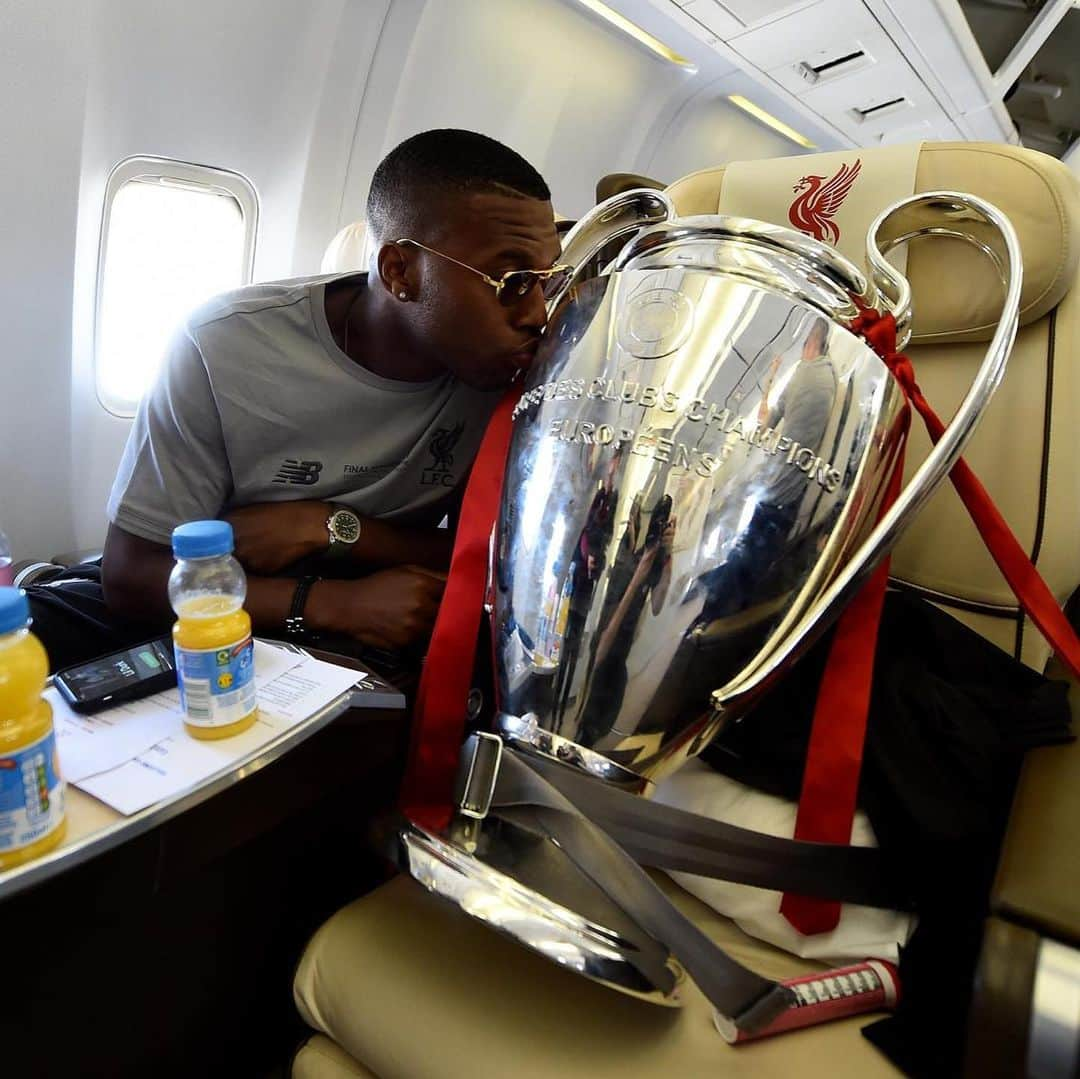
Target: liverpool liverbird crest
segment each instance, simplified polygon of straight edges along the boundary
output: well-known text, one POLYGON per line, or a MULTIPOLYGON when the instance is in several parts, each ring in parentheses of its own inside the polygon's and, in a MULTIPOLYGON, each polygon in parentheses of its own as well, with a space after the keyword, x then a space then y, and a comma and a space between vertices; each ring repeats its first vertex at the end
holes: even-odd
POLYGON ((832 220, 846 197, 859 173, 862 161, 857 158, 853 165, 842 164, 837 172, 829 179, 819 175, 805 175, 792 187, 797 196, 789 207, 789 220, 795 227, 821 241, 834 245, 839 241, 840 229, 832 220))

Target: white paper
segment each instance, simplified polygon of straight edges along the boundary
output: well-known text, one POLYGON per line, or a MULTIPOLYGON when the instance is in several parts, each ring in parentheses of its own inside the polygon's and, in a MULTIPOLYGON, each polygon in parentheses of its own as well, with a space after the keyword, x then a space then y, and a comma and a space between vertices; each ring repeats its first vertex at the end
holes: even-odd
MULTIPOLYGON (((92 715, 80 715, 72 711, 56 690, 50 687, 43 696, 52 706, 62 777, 75 784, 91 776, 117 767, 141 754, 182 727, 182 712, 178 691, 174 688, 136 701, 123 703, 92 715)), ((255 641, 255 676, 257 688, 271 683, 304 661, 304 657, 255 641)))
POLYGON ((79 715, 71 711, 55 689, 48 689, 43 696, 52 707, 57 748, 62 776, 68 781, 75 783, 92 775, 112 768, 146 750, 174 731, 176 716, 174 708, 158 700, 167 694, 158 694, 140 701, 120 705, 95 715, 79 715))
POLYGON ((255 724, 245 732, 220 741, 200 741, 189 736, 183 729, 179 710, 171 734, 119 766, 75 783, 80 788, 128 816, 158 801, 176 796, 255 753, 291 727, 311 716, 355 685, 359 672, 309 658, 294 656, 298 664, 258 689, 259 714, 255 724))

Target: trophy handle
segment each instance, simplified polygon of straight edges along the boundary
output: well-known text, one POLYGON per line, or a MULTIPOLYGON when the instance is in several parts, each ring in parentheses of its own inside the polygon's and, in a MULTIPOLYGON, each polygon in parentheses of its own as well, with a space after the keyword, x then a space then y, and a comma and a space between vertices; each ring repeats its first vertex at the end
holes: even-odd
POLYGON ((867 261, 883 303, 897 319, 897 349, 904 347, 911 337, 911 290, 906 278, 886 262, 885 255, 896 246, 922 236, 946 236, 972 243, 992 259, 1006 288, 1002 316, 973 383, 939 441, 858 550, 780 644, 739 674, 738 678, 712 693, 712 705, 718 713, 757 689, 794 655, 801 651, 842 610, 957 461, 1002 378, 1018 327, 1023 269, 1022 253, 1016 233, 1008 218, 993 205, 972 195, 941 191, 918 194, 890 205, 871 224, 867 237, 867 261))
POLYGON ((574 272, 561 288, 547 298, 548 311, 552 311, 564 295, 576 282, 592 258, 612 241, 635 233, 645 226, 673 220, 677 217, 674 205, 666 194, 656 189, 637 188, 617 194, 600 203, 585 215, 565 236, 560 261, 574 267, 574 272))

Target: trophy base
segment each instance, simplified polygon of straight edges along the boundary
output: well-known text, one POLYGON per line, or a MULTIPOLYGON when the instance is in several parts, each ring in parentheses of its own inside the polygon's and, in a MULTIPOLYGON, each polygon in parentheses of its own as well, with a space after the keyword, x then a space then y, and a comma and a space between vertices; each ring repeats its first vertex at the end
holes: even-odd
POLYGON ((621 909, 576 868, 548 837, 505 820, 457 818, 450 826, 448 835, 437 835, 410 822, 399 832, 397 857, 402 869, 433 893, 447 899, 474 918, 554 962, 613 989, 648 1002, 669 1007, 681 1007, 680 989, 686 974, 665 947, 646 935, 621 909))

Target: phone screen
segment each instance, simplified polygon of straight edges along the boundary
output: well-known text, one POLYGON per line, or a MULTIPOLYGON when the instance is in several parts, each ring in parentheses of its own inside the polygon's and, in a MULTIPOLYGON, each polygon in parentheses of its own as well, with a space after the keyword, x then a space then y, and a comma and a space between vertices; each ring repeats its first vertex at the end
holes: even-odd
POLYGON ((166 638, 138 645, 125 651, 112 654, 66 670, 62 673, 63 681, 78 702, 88 702, 110 696, 133 685, 173 670, 174 664, 170 640, 166 638))

